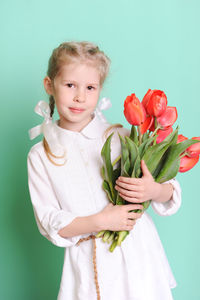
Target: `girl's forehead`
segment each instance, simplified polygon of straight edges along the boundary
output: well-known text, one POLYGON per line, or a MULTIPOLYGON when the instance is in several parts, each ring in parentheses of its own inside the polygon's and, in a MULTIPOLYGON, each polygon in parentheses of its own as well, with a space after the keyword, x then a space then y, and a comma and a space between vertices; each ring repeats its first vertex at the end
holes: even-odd
MULTIPOLYGON (((96 79, 99 80, 100 78, 100 74, 97 66, 93 63, 94 64, 88 63, 81 63, 75 62, 77 63, 72 62, 74 63, 65 64, 61 67, 59 71, 58 76, 62 77, 76 77, 78 78, 83 76, 86 78, 96 79)), ((71 78, 67 78, 69 79, 71 78)))

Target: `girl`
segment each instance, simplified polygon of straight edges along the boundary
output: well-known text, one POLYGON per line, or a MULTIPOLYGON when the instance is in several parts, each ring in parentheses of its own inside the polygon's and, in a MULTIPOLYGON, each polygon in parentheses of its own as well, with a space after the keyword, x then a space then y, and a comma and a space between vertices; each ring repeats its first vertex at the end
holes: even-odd
MULTIPOLYGON (((50 98, 50 103, 39 102, 35 111, 44 116, 45 120, 42 125, 38 126, 30 131, 31 139, 42 132, 44 136, 43 142, 38 143, 32 147, 28 155, 28 168, 29 188, 35 216, 40 233, 57 246, 65 247, 64 265, 58 298, 60 300, 83 300, 87 299, 118 300, 172 300, 171 290, 176 284, 157 232, 151 218, 146 211, 142 214, 128 211, 142 208, 141 203, 152 198, 152 206, 156 213, 163 216, 174 214, 180 206, 181 200, 181 189, 175 178, 163 184, 156 183, 144 162, 140 163, 144 176, 139 179, 119 177, 116 183, 116 188, 120 195, 131 204, 120 206, 110 204, 102 187, 102 179, 100 171, 102 164, 100 152, 105 141, 105 132, 110 129, 110 125, 101 115, 99 108, 95 109, 97 104, 102 87, 109 70, 110 60, 96 45, 88 42, 65 42, 54 50, 49 60, 47 75, 44 79, 44 87, 50 98), (110 245, 103 243, 101 239, 94 239, 95 234, 104 229, 116 231, 125 230, 131 231, 120 247, 117 247, 113 253, 109 252, 110 245), (59 120, 53 122, 52 118, 55 104, 59 115, 59 120), (92 263, 92 253, 96 250, 92 263)), ((113 126, 111 130, 115 132, 112 141, 112 156, 113 160, 119 155, 120 145, 117 132, 124 136, 129 134, 126 129, 113 126)))

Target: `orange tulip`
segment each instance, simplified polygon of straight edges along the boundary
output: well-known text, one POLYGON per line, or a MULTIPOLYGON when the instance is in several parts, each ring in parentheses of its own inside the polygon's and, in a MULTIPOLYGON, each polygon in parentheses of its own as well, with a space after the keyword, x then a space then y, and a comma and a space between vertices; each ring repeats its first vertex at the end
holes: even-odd
POLYGON ((139 100, 134 93, 133 93, 125 99, 124 106, 124 114, 128 122, 132 125, 138 126, 142 124, 145 121, 146 117, 146 112, 142 104, 139 100))

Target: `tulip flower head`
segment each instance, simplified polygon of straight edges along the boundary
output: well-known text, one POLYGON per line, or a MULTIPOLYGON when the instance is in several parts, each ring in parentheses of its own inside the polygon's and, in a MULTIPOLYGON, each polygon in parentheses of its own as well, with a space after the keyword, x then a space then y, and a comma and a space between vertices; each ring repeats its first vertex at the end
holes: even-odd
POLYGON ((167 98, 164 92, 160 90, 153 90, 149 89, 145 95, 142 101, 142 105, 143 104, 145 109, 149 115, 156 117, 158 117, 164 113, 166 109, 167 105, 167 98))
POLYGON ((132 125, 138 126, 142 124, 145 121, 146 117, 146 112, 142 104, 139 100, 134 93, 133 93, 125 99, 124 104, 124 114, 128 122, 132 125))
POLYGON ((183 156, 180 160, 180 165, 179 172, 186 172, 193 168, 197 163, 199 160, 199 156, 194 157, 192 158, 187 156, 183 156))

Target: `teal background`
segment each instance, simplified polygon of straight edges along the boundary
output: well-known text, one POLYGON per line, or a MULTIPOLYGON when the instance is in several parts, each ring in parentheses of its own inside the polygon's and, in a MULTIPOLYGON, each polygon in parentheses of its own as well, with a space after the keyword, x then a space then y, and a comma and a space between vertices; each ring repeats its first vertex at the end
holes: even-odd
MULTIPOLYGON (((2 0, 0 6, 1 53, 0 57, 1 115, 1 174, 0 245, 0 299, 9 300, 56 300, 61 275, 64 249, 53 245, 40 235, 37 229, 28 192, 26 158, 30 147, 42 137, 30 142, 28 135, 28 129, 42 122, 41 118, 34 113, 34 107, 39 100, 48 100, 43 88, 42 81, 46 73, 48 59, 53 49, 63 41, 78 40, 87 40, 98 44, 111 59, 112 63, 110 72, 101 95, 109 97, 114 105, 105 113, 110 122, 120 122, 125 126, 129 126, 123 115, 123 102, 126 96, 134 92, 141 100, 148 88, 164 90, 168 98, 168 104, 177 107, 179 116, 176 124, 180 124, 180 132, 188 137, 200 136, 199 116, 200 112, 199 98, 200 42, 199 34, 200 24, 200 2, 196 0, 171 0, 165 1, 157 0, 151 1, 139 0, 97 1, 93 0, 75 1, 60 0, 54 1, 49 0, 9 1, 2 0)), ((182 207, 175 215, 168 217, 157 216, 151 209, 149 211, 155 222, 178 285, 173 291, 174 300, 200 300, 199 280, 200 276, 199 199, 199 179, 200 163, 187 173, 178 174, 178 179, 182 187, 182 207)))

